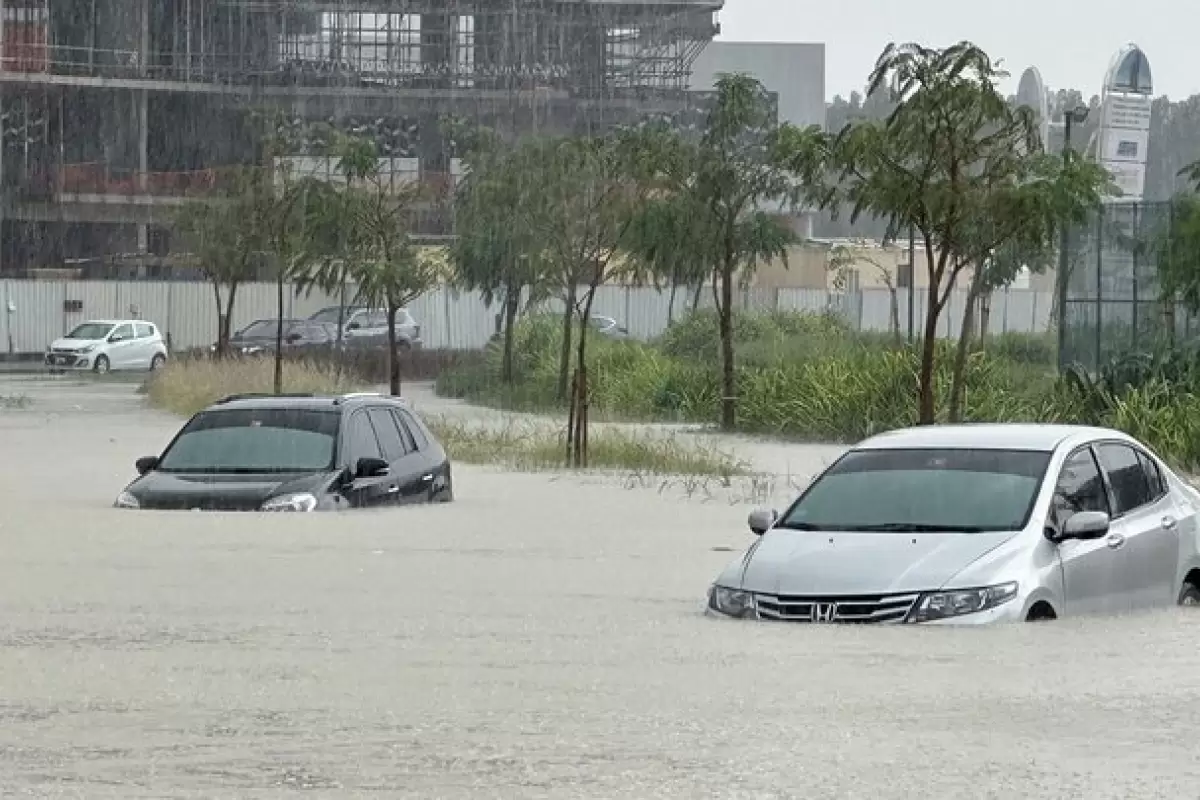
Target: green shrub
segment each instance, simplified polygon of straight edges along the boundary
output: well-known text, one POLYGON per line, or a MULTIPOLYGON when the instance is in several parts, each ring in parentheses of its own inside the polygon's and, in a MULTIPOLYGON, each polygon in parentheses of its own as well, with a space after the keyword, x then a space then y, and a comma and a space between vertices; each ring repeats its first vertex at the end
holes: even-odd
POLYGON ((1056 362, 1057 343, 1054 334, 1009 332, 987 337, 984 348, 998 357, 1018 363, 1034 365, 1053 366, 1056 362))
MULTIPOLYGON (((895 345, 890 335, 852 333, 837 316, 799 313, 736 314, 738 428, 750 432, 823 441, 854 441, 882 431, 916 423, 920 349, 895 345)), ((970 353, 965 377, 963 419, 968 422, 1011 421, 1084 423, 1116 427, 1142 438, 1163 457, 1189 468, 1200 467, 1200 371, 1192 354, 1127 357, 1102 369, 1097 377, 1081 372, 1059 382, 1053 368, 1054 337, 1013 333, 990 338, 984 349, 970 353)), ((588 350, 592 418, 714 422, 720 417, 721 384, 716 316, 708 310, 680 319, 653 344, 591 337, 588 350)), ((482 364, 457 366, 440 373, 438 392, 515 410, 561 409, 556 398, 562 319, 546 316, 524 320, 516 330, 517 378, 511 387, 500 383, 500 348, 492 346, 482 364)), ((955 342, 939 342, 934 385, 940 415, 947 413, 955 342)))

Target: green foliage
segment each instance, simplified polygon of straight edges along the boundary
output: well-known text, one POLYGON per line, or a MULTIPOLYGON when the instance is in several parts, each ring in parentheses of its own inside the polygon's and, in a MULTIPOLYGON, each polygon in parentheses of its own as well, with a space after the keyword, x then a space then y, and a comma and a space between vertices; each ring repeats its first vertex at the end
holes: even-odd
POLYGON ((1154 243, 1157 254, 1158 274, 1162 296, 1177 300, 1192 314, 1200 313, 1200 197, 1195 194, 1184 194, 1175 198, 1168 223, 1163 230, 1157 232, 1154 243))
MULTIPOLYGON (((809 440, 848 442, 917 422, 916 396, 921 364, 920 347, 894 347, 887 337, 852 333, 837 319, 814 313, 735 314, 734 327, 741 365, 736 374, 739 403, 739 430, 809 440)), ((1094 377, 1076 368, 1057 380, 1053 369, 1053 337, 1008 333, 989 340, 984 348, 970 353, 966 362, 963 422, 1058 422, 1112 426, 1140 437, 1165 458, 1187 469, 1200 468, 1200 361, 1193 352, 1144 355, 1115 360, 1094 377)), ((716 318, 711 310, 683 318, 653 344, 595 338, 590 347, 591 403, 597 415, 607 418, 712 423, 720 418, 721 378, 712 351, 716 318)), ((554 380, 561 328, 554 317, 533 317, 517 326, 519 360, 517 380, 510 387, 499 384, 497 354, 491 353, 483 363, 445 371, 438 379, 438 392, 513 409, 533 411, 556 410, 554 380)), ((948 355, 952 342, 938 342, 933 387, 938 399, 947 399, 953 383, 948 355)))
POLYGON ((988 352, 1002 359, 1019 364, 1039 366, 1048 368, 1055 366, 1057 345, 1053 334, 1008 332, 989 337, 983 346, 988 352))
POLYGON ((787 257, 788 247, 798 240, 794 232, 781 221, 762 209, 764 205, 791 197, 797 181, 813 177, 811 158, 821 137, 817 128, 803 130, 778 122, 769 93, 757 79, 743 74, 724 74, 716 80, 716 100, 708 111, 698 139, 664 126, 652 126, 631 136, 642 179, 653 187, 648 205, 631 227, 629 249, 667 279, 697 282, 710 274, 719 288, 717 299, 720 329, 723 394, 722 424, 727 428, 735 426, 734 392, 736 375, 730 323, 734 280, 746 281, 760 262, 787 257))
MULTIPOLYGON (((863 214, 889 220, 889 237, 912 227, 925 247, 927 283, 938 292, 927 308, 924 330, 934 332, 960 272, 971 265, 984 264, 995 256, 996 275, 979 274, 974 290, 1002 284, 1021 261, 1043 262, 1063 224, 1081 220, 1110 186, 1107 174, 1095 163, 1076 157, 1064 160, 1043 152, 1038 125, 1029 108, 1011 106, 996 87, 1007 74, 974 44, 963 42, 941 50, 914 44, 890 45, 883 51, 869 80, 870 94, 887 89, 896 105, 887 119, 854 121, 823 144, 826 169, 834 176, 829 184, 811 183, 804 188, 809 200, 827 208, 849 207, 853 220, 863 214)), ((937 415, 933 381, 937 357, 929 337, 922 359, 920 385, 920 419, 931 423, 937 415)))

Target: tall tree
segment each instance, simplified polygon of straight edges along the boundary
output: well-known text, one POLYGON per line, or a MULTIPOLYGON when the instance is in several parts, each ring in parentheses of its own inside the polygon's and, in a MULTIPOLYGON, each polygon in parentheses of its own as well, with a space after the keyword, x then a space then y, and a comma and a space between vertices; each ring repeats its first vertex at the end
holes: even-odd
POLYGON ((586 352, 588 326, 597 289, 621 270, 635 267, 637 263, 621 259, 624 243, 645 188, 634 173, 643 170, 648 153, 640 147, 640 140, 615 136, 548 139, 534 142, 528 153, 536 157, 522 160, 532 179, 529 193, 531 234, 545 244, 545 258, 556 267, 566 306, 564 317, 564 357, 569 365, 572 319, 577 319, 579 326, 574 374, 570 393, 568 443, 571 464, 586 467, 588 386, 586 352))
POLYGON ((835 193, 825 193, 823 204, 848 203, 853 218, 866 212, 888 220, 892 236, 913 227, 925 248, 928 296, 922 343, 919 388, 919 420, 926 425, 935 421, 934 375, 937 326, 961 271, 1014 240, 1050 241, 1061 223, 1081 220, 1099 204, 1101 191, 1108 186, 1104 170, 1073 155, 1065 161, 1043 153, 1035 117, 1028 107, 1013 108, 995 86, 1006 74, 980 49, 967 41, 941 50, 913 44, 887 46, 870 76, 871 92, 887 88, 898 105, 884 122, 861 121, 837 133, 828 151, 836 176, 835 193))
POLYGON ((364 138, 329 130, 324 138, 329 144, 329 154, 335 161, 339 180, 335 182, 312 182, 309 186, 307 233, 306 237, 309 248, 309 268, 296 277, 297 291, 309 293, 315 288, 339 298, 336 345, 342 344, 347 299, 347 288, 352 278, 355 253, 363 233, 358 228, 357 199, 361 181, 379 167, 373 144, 364 138))
POLYGON ((736 425, 736 377, 732 319, 735 282, 745 277, 759 261, 785 257, 789 246, 797 241, 797 235, 764 207, 784 201, 794 188, 795 169, 811 169, 812 141, 821 135, 818 128, 803 131, 777 123, 773 99, 759 81, 745 74, 719 76, 715 96, 697 140, 661 125, 641 132, 647 143, 641 151, 654 154, 644 159, 651 168, 651 209, 660 209, 663 201, 674 203, 674 213, 655 212, 663 223, 661 240, 702 258, 715 283, 721 345, 722 396, 721 423, 727 431, 736 425), (682 215, 690 218, 686 225, 674 225, 682 215), (673 234, 687 237, 685 242, 672 238, 673 234))
POLYGON ((467 289, 480 291, 489 307, 497 299, 501 300, 503 345, 502 380, 510 384, 514 378, 514 332, 523 294, 528 294, 528 303, 546 298, 550 268, 546 250, 534 233, 534 219, 530 216, 540 205, 529 192, 537 192, 538 182, 530 180, 522 150, 507 146, 495 136, 480 132, 472 137, 464 155, 465 176, 454 194, 458 235, 450 250, 458 284, 467 289))
POLYGON ((217 353, 220 358, 228 355, 233 313, 239 285, 253 278, 256 265, 264 250, 263 208, 262 195, 264 191, 261 169, 247 168, 229 171, 222 191, 212 195, 189 200, 176 211, 174 218, 174 230, 183 240, 195 265, 212 284, 218 319, 217 353))
POLYGON ((352 193, 351 224, 355 234, 352 274, 358 286, 358 296, 367 304, 387 309, 389 391, 399 396, 401 387, 396 321, 398 311, 435 286, 442 276, 435 262, 422 254, 412 237, 419 205, 426 194, 420 184, 380 168, 373 141, 359 140, 355 159, 360 166, 352 193))

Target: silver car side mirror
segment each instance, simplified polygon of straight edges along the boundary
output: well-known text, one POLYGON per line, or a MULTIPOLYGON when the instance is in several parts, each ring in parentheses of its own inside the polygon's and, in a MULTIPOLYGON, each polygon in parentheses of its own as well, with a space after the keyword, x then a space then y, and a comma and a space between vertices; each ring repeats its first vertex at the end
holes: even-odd
POLYGON ((1100 539, 1108 533, 1110 525, 1110 518, 1107 513, 1096 511, 1084 511, 1075 514, 1068 518, 1059 537, 1064 540, 1070 539, 1089 540, 1100 539))
POLYGON ((778 518, 778 513, 772 509, 759 509, 750 513, 748 517, 748 524, 751 531, 757 535, 762 535, 774 525, 778 518))

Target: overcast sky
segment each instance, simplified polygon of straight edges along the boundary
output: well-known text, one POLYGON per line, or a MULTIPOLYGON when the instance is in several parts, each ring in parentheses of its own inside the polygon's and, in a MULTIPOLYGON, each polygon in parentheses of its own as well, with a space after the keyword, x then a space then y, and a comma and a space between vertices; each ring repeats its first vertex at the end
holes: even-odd
POLYGON ((727 0, 720 16, 723 40, 746 41, 821 42, 826 44, 826 98, 861 90, 877 55, 889 41, 945 46, 963 39, 971 40, 999 59, 1013 76, 1006 90, 1015 94, 1015 81, 1026 67, 1036 65, 1050 88, 1078 88, 1088 96, 1098 93, 1112 53, 1131 41, 1141 46, 1151 64, 1155 94, 1180 99, 1200 92, 1200 50, 1195 45, 1200 7, 1194 0, 1010 0, 986 3, 963 0, 727 0))

